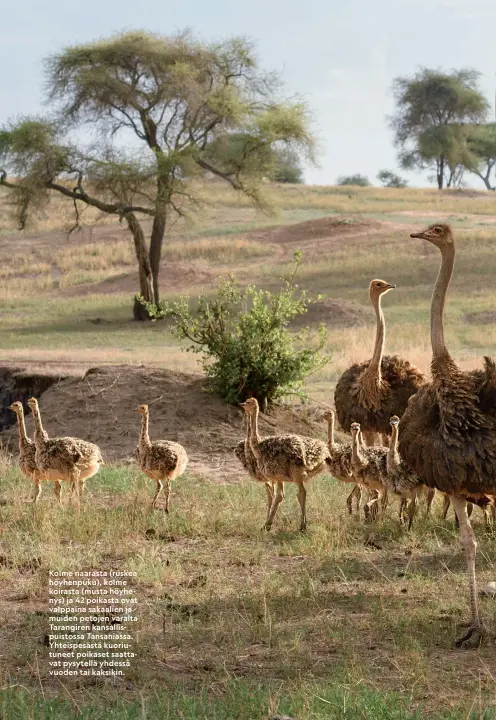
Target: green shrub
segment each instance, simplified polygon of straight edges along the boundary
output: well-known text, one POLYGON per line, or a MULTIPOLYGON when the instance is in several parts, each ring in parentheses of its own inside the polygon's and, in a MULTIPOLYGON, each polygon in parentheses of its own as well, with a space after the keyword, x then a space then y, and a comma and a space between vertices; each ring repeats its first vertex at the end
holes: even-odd
POLYGON ((363 187, 370 186, 370 182, 368 178, 360 174, 356 174, 349 176, 342 176, 338 178, 337 183, 338 185, 345 186, 349 185, 354 186, 359 186, 363 187))
POLYGON ((290 332, 289 323, 296 316, 306 312, 309 304, 319 299, 310 299, 306 292, 293 283, 301 260, 301 253, 295 252, 292 274, 283 281, 281 289, 275 293, 252 286, 239 288, 232 276, 221 281, 213 297, 199 296, 196 312, 191 310, 188 297, 171 304, 162 303, 159 308, 142 300, 152 318, 173 317, 172 333, 186 343, 186 351, 202 354, 203 369, 207 377, 207 389, 218 394, 230 403, 238 403, 255 396, 263 408, 270 402, 284 395, 295 394, 303 396, 302 385, 306 376, 328 363, 330 359, 323 354, 327 333, 323 326, 314 334, 307 327, 297 334, 290 332))

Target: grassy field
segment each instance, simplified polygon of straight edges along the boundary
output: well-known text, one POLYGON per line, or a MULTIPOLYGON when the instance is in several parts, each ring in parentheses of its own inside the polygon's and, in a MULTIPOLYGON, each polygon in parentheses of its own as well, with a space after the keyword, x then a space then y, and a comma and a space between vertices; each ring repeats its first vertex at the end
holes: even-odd
MULTIPOLYGON (((84 718, 219 718, 262 719, 278 713, 306 719, 363 717, 372 719, 496 717, 493 646, 465 653, 452 649, 458 623, 466 618, 465 573, 454 524, 438 521, 439 506, 430 520, 421 517, 410 534, 398 527, 393 506, 380 524, 369 526, 344 512, 344 488, 327 476, 315 481, 309 494, 310 530, 304 535, 295 532, 299 520, 295 494, 290 487, 271 535, 260 531, 265 505, 264 489, 251 482, 228 485, 201 482, 187 475, 174 487, 172 515, 147 512, 151 483, 133 469, 108 468, 91 482, 86 507, 79 516, 73 507, 55 508, 50 496, 36 509, 26 503, 31 489, 14 468, 2 474, 1 542, 10 562, 1 562, 3 718, 62 718, 81 711, 84 718), (92 684, 71 678, 61 684, 48 677, 47 650, 40 642, 46 628, 47 570, 107 568, 137 571, 135 590, 139 601, 138 659, 123 681, 92 684)), ((496 551, 493 534, 485 535, 478 519, 480 582, 494 578, 496 551)), ((482 609, 490 627, 496 624, 494 600, 484 600, 482 609)))
MULTIPOLYGON (((453 649, 458 624, 468 617, 464 562, 453 521, 441 522, 439 498, 431 518, 420 517, 410 534, 398 525, 394 505, 384 520, 368 525, 345 514, 346 489, 327 476, 314 481, 309 492, 309 532, 299 535, 296 495, 290 486, 271 534, 260 532, 265 508, 265 490, 249 480, 224 484, 186 474, 173 489, 171 515, 149 514, 150 482, 133 467, 107 467, 88 483, 88 501, 79 515, 74 507, 56 508, 48 487, 38 508, 27 503, 31 487, 6 457, 0 470, 0 717, 6 719, 113 718, 120 719, 259 720, 283 714, 302 720, 362 718, 382 720, 496 718, 496 645, 487 645, 471 653, 453 649), (44 645, 48 569, 88 569, 101 567, 138 571, 136 589, 140 601, 139 660, 123 682, 71 680, 56 682, 48 674, 44 645)), ((430 295, 440 260, 436 251, 408 235, 433 220, 451 221, 458 241, 458 260, 447 309, 447 342, 462 367, 475 367, 483 354, 496 354, 494 279, 496 272, 496 200, 491 193, 315 187, 267 187, 276 211, 273 217, 256 214, 243 199, 214 182, 202 188, 207 206, 195 225, 175 224, 165 242, 162 284, 164 298, 212 291, 219 275, 234 272, 240 280, 275 288, 296 247, 304 249, 299 284, 334 300, 368 309, 368 282, 376 276, 398 285, 383 301, 388 327, 387 352, 399 352, 427 371, 430 359, 428 324, 430 295), (311 222, 329 216, 337 221, 331 236, 319 234, 311 222), (300 229, 288 226, 307 221, 300 229)), ((101 224, 101 218, 86 216, 94 224, 81 235, 64 235, 70 223, 67 205, 56 203, 24 233, 16 232, 4 203, 0 212, 0 361, 63 364, 153 364, 184 371, 197 369, 193 355, 183 353, 164 325, 137 324, 130 320, 135 267, 131 240, 118 223, 101 224)), ((374 333, 373 316, 368 324, 345 328, 329 316, 329 365, 307 381, 309 398, 330 403, 335 380, 350 362, 370 357, 374 333)), ((496 549, 494 533, 485 533, 477 507, 474 513, 478 543, 478 576, 481 586, 495 578, 496 549)), ((481 606, 489 627, 496 628, 496 601, 485 598, 481 606)))

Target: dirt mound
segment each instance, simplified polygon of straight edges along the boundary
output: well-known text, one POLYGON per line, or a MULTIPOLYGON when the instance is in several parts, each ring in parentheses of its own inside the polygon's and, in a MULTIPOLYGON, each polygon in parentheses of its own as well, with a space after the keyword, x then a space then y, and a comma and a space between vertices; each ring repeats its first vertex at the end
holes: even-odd
POLYGON ((270 237, 271 242, 289 244, 300 244, 303 242, 309 242, 317 240, 356 234, 381 227, 381 223, 377 221, 352 219, 339 216, 330 216, 301 222, 296 224, 288 225, 272 230, 270 237))
MULTIPOLYGON (((141 417, 135 412, 139 403, 150 404, 150 437, 179 441, 188 450, 191 470, 197 474, 207 475, 211 480, 232 479, 244 473, 233 454, 234 447, 244 436, 243 413, 241 408, 226 405, 221 399, 203 391, 203 376, 185 374, 149 367, 108 366, 90 369, 80 378, 68 378, 51 387, 41 396, 40 405, 46 430, 53 436, 76 436, 99 444, 105 461, 122 461, 132 456, 137 444, 141 417)), ((260 418, 260 430, 262 435, 290 432, 324 438, 326 429, 324 422, 319 422, 305 409, 298 412, 287 406, 278 406, 260 418)), ((7 443, 12 449, 16 449, 17 431, 15 425, 0 435, 0 443, 7 443)), ((27 416, 28 433, 33 431, 32 417, 27 416)))
MULTIPOLYGON (((204 267, 200 268, 189 264, 179 263, 165 263, 161 279, 162 291, 195 287, 212 283, 216 277, 216 273, 204 267)), ((58 296, 67 297, 81 296, 91 294, 105 294, 124 293, 132 295, 139 291, 139 279, 138 272, 131 272, 118 275, 107 279, 101 282, 74 286, 57 291, 58 296)))
POLYGON ((489 311, 484 311, 469 313, 464 316, 464 320, 470 324, 475 325, 489 325, 496 324, 496 311, 488 310, 489 311))
POLYGON ((328 299, 312 303, 306 313, 298 316, 292 321, 291 326, 295 328, 300 328, 308 325, 323 324, 327 326, 336 328, 361 326, 373 322, 373 316, 370 309, 351 301, 328 299))

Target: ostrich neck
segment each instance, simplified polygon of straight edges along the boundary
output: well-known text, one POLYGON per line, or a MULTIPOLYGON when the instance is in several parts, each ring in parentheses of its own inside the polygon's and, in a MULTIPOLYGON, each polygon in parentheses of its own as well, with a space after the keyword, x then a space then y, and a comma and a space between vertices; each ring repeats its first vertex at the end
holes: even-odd
POLYGON ((142 417, 142 424, 140 436, 139 441, 140 446, 144 446, 149 447, 151 446, 151 442, 149 436, 148 427, 149 429, 149 418, 148 413, 144 413, 142 417))
POLYGON ((19 437, 21 445, 25 445, 29 444, 29 439, 26 430, 24 414, 21 409, 17 416, 19 431, 19 437))
POLYGON ((258 430, 258 416, 259 412, 258 408, 255 408, 252 414, 250 414, 249 430, 250 446, 253 453, 258 462, 261 460, 261 455, 259 447, 260 438, 258 430))
POLYGON ((441 248, 442 261, 441 265, 432 295, 431 306, 431 340, 433 356, 433 364, 435 365, 437 361, 446 361, 446 359, 451 359, 445 344, 443 321, 445 301, 454 266, 455 252, 454 245, 452 244, 441 248))
POLYGON ((336 444, 334 440, 334 426, 335 422, 334 415, 331 415, 328 421, 328 446, 330 450, 336 448, 336 444))
POLYGON ((398 450, 398 426, 392 426, 392 434, 389 448, 387 458, 387 468, 388 472, 398 467, 400 460, 398 450))
POLYGON ((41 446, 45 445, 45 440, 47 437, 47 435, 43 428, 41 417, 38 407, 33 411, 35 423, 35 431, 34 436, 35 444, 41 446))
POLYGON ((380 295, 372 300, 372 302, 376 316, 376 337, 373 355, 368 367, 368 373, 369 377, 374 377, 379 384, 381 380, 381 363, 385 339, 385 322, 381 304, 381 297, 380 295))
POLYGON ((356 464, 363 465, 363 460, 359 449, 358 438, 358 433, 352 433, 352 464, 356 464))

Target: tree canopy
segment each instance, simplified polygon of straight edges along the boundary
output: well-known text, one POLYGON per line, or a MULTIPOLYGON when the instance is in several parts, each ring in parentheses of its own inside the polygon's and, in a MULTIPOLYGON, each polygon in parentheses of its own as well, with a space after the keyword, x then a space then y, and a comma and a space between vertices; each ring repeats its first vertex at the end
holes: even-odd
MULTIPOLYGON (((21 228, 25 225, 31 211, 44 206, 54 192, 74 200, 76 228, 81 222, 80 207, 93 206, 105 214, 114 214, 126 223, 134 239, 140 275, 139 294, 152 304, 159 301, 159 272, 166 227, 173 216, 186 217, 201 206, 193 180, 208 173, 248 196, 257 207, 267 207, 260 183, 277 166, 277 150, 286 149, 312 160, 313 140, 304 103, 280 97, 281 87, 278 77, 261 70, 251 44, 245 38, 233 38, 221 43, 206 43, 186 32, 167 37, 145 32, 129 32, 96 42, 66 48, 48 58, 45 65, 49 116, 34 118, 19 118, 0 130, 0 183, 9 188, 21 228), (149 243, 142 220, 151 219, 149 243), (84 132, 91 138, 83 143, 84 132)), ((143 305, 135 300, 135 317, 143 317, 143 305)))
POLYGON ((455 184, 467 159, 463 125, 482 122, 487 114, 488 104, 478 87, 479 73, 468 68, 448 73, 422 68, 412 77, 400 77, 395 80, 393 87, 397 113, 389 120, 395 135, 395 143, 399 150, 399 160, 403 168, 434 168, 439 189, 455 184))

